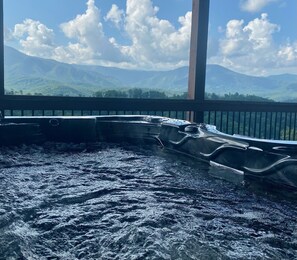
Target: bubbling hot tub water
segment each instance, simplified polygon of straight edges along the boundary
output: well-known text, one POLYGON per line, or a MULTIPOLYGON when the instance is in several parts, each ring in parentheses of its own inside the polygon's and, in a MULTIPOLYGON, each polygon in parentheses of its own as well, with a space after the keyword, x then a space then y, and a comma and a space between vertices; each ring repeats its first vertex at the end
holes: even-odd
POLYGON ((296 201, 257 191, 240 183, 232 183, 212 177, 211 173, 214 169, 202 163, 188 161, 145 146, 118 145, 102 143, 90 146, 83 144, 77 145, 54 143, 47 143, 42 146, 31 145, 19 147, 0 148, 0 259, 295 259, 297 248, 297 208, 296 201))

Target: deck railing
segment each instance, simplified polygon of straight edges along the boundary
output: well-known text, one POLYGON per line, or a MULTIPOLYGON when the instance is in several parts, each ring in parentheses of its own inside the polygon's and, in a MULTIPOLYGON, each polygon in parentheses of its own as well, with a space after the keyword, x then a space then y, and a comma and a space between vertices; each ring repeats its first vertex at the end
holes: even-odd
POLYGON ((218 101, 210 100, 206 100, 202 102, 191 100, 149 99, 104 98, 68 97, 21 96, 13 96, 5 95, 0 98, 0 108, 4 113, 5 116, 76 116, 99 115, 156 115, 186 120, 194 118, 197 123, 201 122, 215 125, 219 130, 229 134, 237 134, 260 138, 291 140, 297 140, 297 105, 293 103, 261 102, 218 101))

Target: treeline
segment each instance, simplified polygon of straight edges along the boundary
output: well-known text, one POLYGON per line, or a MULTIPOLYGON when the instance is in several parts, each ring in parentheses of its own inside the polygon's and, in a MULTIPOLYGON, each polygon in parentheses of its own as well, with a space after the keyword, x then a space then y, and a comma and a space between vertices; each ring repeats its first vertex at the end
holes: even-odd
MULTIPOLYGON (((155 90, 146 90, 139 88, 132 88, 134 89, 122 90, 113 90, 115 89, 97 91, 92 95, 93 97, 114 98, 125 98, 146 99, 187 99, 189 93, 185 92, 178 94, 169 94, 163 91, 155 90)), ((269 102, 274 102, 274 100, 253 95, 247 95, 241 94, 237 93, 231 93, 223 95, 219 95, 214 93, 205 93, 205 100, 215 100, 246 101, 269 102)), ((43 96, 43 93, 31 93, 23 92, 22 90, 18 91, 14 90, 5 90, 5 95, 26 95, 43 96)), ((58 95, 61 96, 69 96, 67 95, 58 95)), ((84 95, 80 95, 81 98, 84 95)))
POLYGON ((5 88, 5 95, 26 95, 33 96, 31 95, 39 96, 43 96, 43 94, 41 93, 36 93, 38 92, 33 93, 29 92, 23 92, 22 90, 16 91, 18 90, 6 90, 5 88))
POLYGON ((274 100, 272 99, 260 97, 261 96, 252 95, 246 94, 248 95, 240 94, 236 92, 237 93, 230 93, 222 95, 218 95, 214 93, 206 93, 205 95, 205 99, 210 100, 218 100, 243 101, 249 101, 266 102, 274 102, 274 100))
MULTIPOLYGON (((95 97, 118 98, 131 98, 166 99, 187 99, 189 93, 185 92, 180 94, 176 94, 170 95, 162 91, 154 90, 145 90, 138 88, 133 88, 135 89, 130 89, 126 91, 120 90, 113 90, 99 91, 95 92, 93 96, 95 97)), ((274 102, 274 100, 253 95, 247 95, 236 93, 233 94, 231 93, 223 95, 218 95, 214 93, 205 93, 205 100, 220 100, 241 101, 246 101, 269 102, 274 102)))
POLYGON ((122 90, 114 90, 98 91, 93 94, 94 97, 116 98, 121 98, 150 99, 166 99, 170 98, 177 99, 186 99, 187 97, 187 92, 181 94, 177 94, 169 95, 162 91, 154 90, 144 90, 140 88, 132 88, 134 89, 122 90))

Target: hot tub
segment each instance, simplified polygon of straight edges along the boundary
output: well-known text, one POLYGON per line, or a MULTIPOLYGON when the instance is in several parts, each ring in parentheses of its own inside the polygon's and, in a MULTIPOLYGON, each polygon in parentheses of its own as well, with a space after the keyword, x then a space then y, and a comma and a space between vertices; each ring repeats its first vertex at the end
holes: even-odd
MULTIPOLYGON (((38 124, 43 138, 41 142, 0 147, 0 259, 266 259, 295 259, 297 245, 296 198, 284 196, 275 189, 258 182, 248 182, 240 171, 223 165, 222 158, 217 156, 227 148, 226 159, 231 154, 229 149, 234 148, 241 152, 245 146, 245 141, 231 140, 204 125, 193 125, 186 121, 175 120, 159 117, 105 117, 68 118, 62 117, 37 118, 9 118, 6 123, 27 124, 38 124), (208 142, 200 149, 202 154, 197 153, 196 141, 203 145, 203 137, 208 142), (215 167, 210 165, 216 157, 221 159, 215 167), (214 153, 209 160, 208 146, 213 148, 214 153), (218 150, 219 144, 224 146, 218 150)), ((286 195, 295 193, 284 188, 286 195)))
POLYGON ((108 142, 147 143, 154 145, 160 146, 165 149, 186 155, 196 160, 204 161, 210 164, 236 171, 248 178, 253 178, 260 182, 267 183, 290 189, 297 189, 297 142, 293 141, 286 141, 264 140, 234 135, 227 135, 216 130, 215 126, 200 124, 193 124, 187 121, 154 116, 92 116, 90 117, 12 117, 6 119, 6 125, 13 122, 16 126, 19 124, 38 124, 40 127, 40 132, 44 137, 44 141, 83 142, 108 142))

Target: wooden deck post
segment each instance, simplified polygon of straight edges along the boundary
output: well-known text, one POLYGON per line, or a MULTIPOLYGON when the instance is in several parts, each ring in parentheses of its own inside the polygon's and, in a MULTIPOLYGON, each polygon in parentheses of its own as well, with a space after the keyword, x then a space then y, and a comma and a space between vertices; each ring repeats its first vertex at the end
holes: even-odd
MULTIPOLYGON (((4 28, 3 23, 4 25, 3 12, 3 0, 0 0, 0 97, 3 97, 5 93, 4 88, 4 28)), ((3 116, 4 118, 4 109, 2 104, 0 107, 1 117, 3 116)))
MULTIPOLYGON (((188 93, 188 98, 197 101, 202 104, 205 99, 205 80, 206 68, 207 46, 208 31, 209 9, 209 0, 192 0, 192 27, 191 32, 190 55, 189 70, 188 93)), ((204 117, 202 109, 198 107, 193 108, 194 113, 191 118, 188 119, 191 121, 198 122, 203 122, 204 117)))

